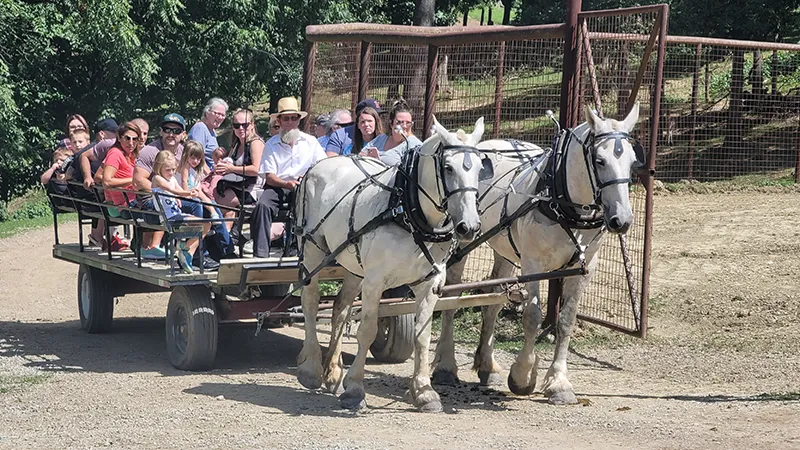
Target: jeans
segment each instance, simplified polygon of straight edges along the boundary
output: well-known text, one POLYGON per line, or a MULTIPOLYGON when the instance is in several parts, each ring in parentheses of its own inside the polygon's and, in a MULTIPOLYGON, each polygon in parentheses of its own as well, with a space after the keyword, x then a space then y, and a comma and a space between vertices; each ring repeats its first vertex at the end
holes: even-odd
MULTIPOLYGON (((228 230, 224 222, 214 222, 211 228, 216 232, 204 240, 204 247, 208 255, 213 259, 217 261, 226 258, 233 257, 235 249, 228 230)), ((186 214, 190 214, 197 217, 202 217, 209 218, 210 216, 202 204, 190 200, 182 199, 182 206, 181 211, 186 214)), ((197 251, 194 259, 203 258, 197 251)), ((217 208, 217 214, 221 217, 221 211, 217 208)))

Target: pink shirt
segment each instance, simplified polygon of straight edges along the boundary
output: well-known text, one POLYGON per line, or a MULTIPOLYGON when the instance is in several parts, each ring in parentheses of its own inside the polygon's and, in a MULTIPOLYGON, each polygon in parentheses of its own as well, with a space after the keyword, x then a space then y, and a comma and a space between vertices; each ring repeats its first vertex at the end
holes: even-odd
MULTIPOLYGON (((130 159, 126 157, 122 150, 118 147, 113 147, 108 152, 103 162, 105 166, 115 167, 117 171, 114 178, 132 178, 133 174, 133 163, 130 159)), ((127 206, 124 193, 118 191, 106 190, 105 195, 107 201, 111 201, 115 205, 127 206)), ((129 184, 122 189, 133 190, 133 186, 129 184)), ((131 195, 129 198, 132 199, 131 195)))

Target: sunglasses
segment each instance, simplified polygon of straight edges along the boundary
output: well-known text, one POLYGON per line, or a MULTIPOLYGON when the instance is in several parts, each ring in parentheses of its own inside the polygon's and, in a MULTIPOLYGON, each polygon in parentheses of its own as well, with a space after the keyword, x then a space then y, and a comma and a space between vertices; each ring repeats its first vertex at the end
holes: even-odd
POLYGON ((402 126, 404 127, 413 125, 413 121, 405 121, 395 120, 395 124, 398 125, 402 126))
POLYGON ((232 126, 235 129, 239 129, 243 128, 246 129, 249 127, 249 123, 233 123, 232 126))
POLYGON ((127 135, 123 135, 121 139, 128 142, 135 142, 139 140, 139 138, 137 137, 127 135))
POLYGON ((163 133, 168 134, 178 135, 182 133, 184 131, 183 130, 179 128, 167 127, 162 127, 161 130, 163 133))
POLYGON ((280 116, 280 120, 290 122, 298 121, 300 120, 300 116, 299 115, 287 116, 282 116, 284 115, 280 116))

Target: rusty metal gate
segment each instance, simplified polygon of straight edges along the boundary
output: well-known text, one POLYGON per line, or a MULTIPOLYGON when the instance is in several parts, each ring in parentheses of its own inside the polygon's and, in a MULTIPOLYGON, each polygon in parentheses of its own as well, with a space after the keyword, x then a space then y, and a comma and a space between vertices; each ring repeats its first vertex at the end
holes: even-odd
MULTIPOLYGON (((651 149, 650 166, 654 167, 654 142, 648 137, 657 132, 658 100, 668 6, 658 6, 580 13, 572 23, 516 27, 503 26, 430 28, 367 24, 320 25, 307 27, 306 61, 303 86, 303 106, 313 117, 339 108, 352 110, 360 99, 371 97, 390 107, 392 100, 403 97, 414 111, 414 134, 426 137, 434 116, 449 129, 472 127, 479 117, 485 117, 487 137, 513 138, 550 146, 554 130, 543 112, 550 108, 558 113, 564 97, 569 97, 567 118, 582 122, 581 105, 599 100, 606 117, 624 116, 628 98, 636 98, 641 106, 638 138, 651 149), (571 88, 562 90, 566 42, 574 42, 575 70, 571 88)), ((633 186, 631 198, 637 220, 626 237, 631 269, 626 273, 619 239, 607 238, 599 255, 598 271, 581 303, 581 318, 634 335, 645 336, 652 212, 652 177, 645 178, 645 185, 633 186)), ((492 263, 491 250, 484 246, 469 255, 465 282, 488 278, 492 263)))

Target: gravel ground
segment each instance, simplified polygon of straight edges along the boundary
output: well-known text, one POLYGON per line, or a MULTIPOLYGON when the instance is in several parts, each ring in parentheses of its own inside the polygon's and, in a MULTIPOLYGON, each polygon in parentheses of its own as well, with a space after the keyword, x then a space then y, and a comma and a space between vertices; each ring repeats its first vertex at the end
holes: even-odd
MULTIPOLYGON (((0 448, 299 448, 303 449, 398 448, 531 448, 535 443, 561 448, 800 448, 800 357, 800 304, 797 287, 800 257, 796 219, 800 214, 800 193, 659 195, 656 204, 649 340, 643 341, 608 333, 577 343, 570 361, 571 378, 582 405, 552 408, 539 394, 523 399, 502 390, 478 388, 476 375, 469 371, 472 346, 459 347, 463 386, 439 389, 447 412, 436 415, 417 414, 403 399, 411 364, 381 365, 371 362, 367 368, 368 411, 356 414, 339 409, 334 396, 304 391, 294 379, 295 357, 302 345, 302 330, 294 327, 266 331, 254 338, 252 328, 222 329, 216 369, 203 374, 175 371, 166 360, 164 329, 166 294, 135 295, 122 298, 116 306, 114 333, 88 336, 79 329, 76 307, 76 266, 51 259, 52 230, 36 230, 0 242, 0 448)), ((351 356, 355 349, 355 340, 347 340, 344 349, 351 356)), ((513 356, 501 353, 500 359, 508 368, 513 356)))

